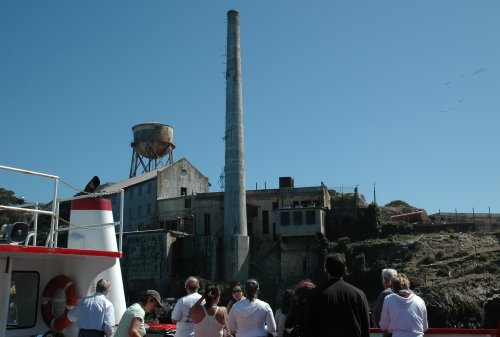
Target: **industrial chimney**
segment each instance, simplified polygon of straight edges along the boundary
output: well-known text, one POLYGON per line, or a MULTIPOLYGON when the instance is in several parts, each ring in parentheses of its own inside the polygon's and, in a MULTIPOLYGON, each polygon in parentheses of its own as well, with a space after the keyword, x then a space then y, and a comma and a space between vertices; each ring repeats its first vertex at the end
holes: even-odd
POLYGON ((229 10, 227 14, 228 20, 227 43, 226 97, 226 120, 225 143, 225 183, 224 206, 224 242, 226 261, 224 269, 226 280, 238 279, 243 280, 248 277, 249 263, 248 259, 249 251, 249 238, 247 234, 246 196, 244 150, 242 91, 241 55, 240 50, 240 16, 237 10, 229 10))

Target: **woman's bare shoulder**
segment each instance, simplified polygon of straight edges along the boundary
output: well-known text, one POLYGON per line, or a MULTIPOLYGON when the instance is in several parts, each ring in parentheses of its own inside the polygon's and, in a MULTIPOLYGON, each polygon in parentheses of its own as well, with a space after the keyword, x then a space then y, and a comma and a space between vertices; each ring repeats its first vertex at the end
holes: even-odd
POLYGON ((228 316, 228 312, 227 308, 223 307, 218 307, 218 309, 216 315, 218 317, 226 317, 228 316))
POLYGON ((189 314, 195 323, 198 323, 204 319, 205 313, 201 305, 197 304, 195 304, 190 310, 189 314))

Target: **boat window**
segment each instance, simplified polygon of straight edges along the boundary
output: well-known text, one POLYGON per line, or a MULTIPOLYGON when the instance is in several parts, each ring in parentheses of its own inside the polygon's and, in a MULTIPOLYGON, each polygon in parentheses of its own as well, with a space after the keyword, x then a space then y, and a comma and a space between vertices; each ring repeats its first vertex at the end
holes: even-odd
POLYGON ((8 329, 29 328, 34 326, 36 322, 36 318, 38 303, 39 274, 36 272, 13 272, 11 280, 10 294, 8 311, 7 328, 8 329))

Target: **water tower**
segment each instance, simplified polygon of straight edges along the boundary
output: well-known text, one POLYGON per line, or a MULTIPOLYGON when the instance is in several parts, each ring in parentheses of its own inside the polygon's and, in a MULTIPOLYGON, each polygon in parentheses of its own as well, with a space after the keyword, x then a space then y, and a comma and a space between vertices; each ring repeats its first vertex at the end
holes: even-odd
POLYGON ((173 135, 173 128, 168 125, 154 122, 139 124, 132 127, 133 133, 133 140, 131 146, 133 150, 130 174, 130 178, 134 177, 143 173, 152 171, 167 164, 173 164, 173 150, 175 146, 173 135), (168 157, 164 163, 165 156, 169 156, 168 157), (142 167, 142 172, 137 171, 142 167))

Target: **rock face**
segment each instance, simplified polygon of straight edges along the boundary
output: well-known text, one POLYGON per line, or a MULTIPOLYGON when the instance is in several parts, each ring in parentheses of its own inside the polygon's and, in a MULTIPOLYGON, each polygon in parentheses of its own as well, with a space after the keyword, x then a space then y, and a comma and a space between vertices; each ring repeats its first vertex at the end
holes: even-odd
POLYGON ((348 260, 353 261, 349 267, 352 272, 349 281, 364 290, 372 304, 381 290, 379 278, 381 268, 390 267, 408 275, 413 291, 424 299, 428 310, 428 319, 431 327, 462 327, 467 328, 490 327, 495 328, 500 316, 500 281, 500 254, 499 233, 472 232, 468 233, 427 233, 415 235, 395 235, 385 239, 374 239, 350 243, 347 248, 348 260), (360 254, 364 254, 366 268, 366 272, 357 272, 355 261, 360 254))
POLYGON ((414 259, 401 268, 408 268, 408 274, 421 282, 414 288, 415 292, 422 296, 427 306, 430 327, 454 327, 475 328, 492 325, 491 320, 498 322, 498 311, 493 310, 498 307, 498 302, 492 297, 500 292, 499 274, 500 258, 500 246, 498 240, 498 233, 437 233, 435 234, 425 234, 419 238, 418 249, 414 259))
MULTIPOLYGON (((463 280, 459 279, 455 279, 443 284, 419 286, 415 291, 425 300, 428 311, 429 326, 434 327, 479 328, 492 320, 495 313, 492 309, 486 309, 486 304, 491 293, 499 291, 497 278, 488 275, 471 275, 463 280), (488 319, 486 319, 486 312, 488 312, 488 319)), ((494 306, 494 301, 490 306, 494 306)))
POLYGON ((497 328, 500 323, 500 295, 497 290, 497 294, 490 298, 489 298, 484 308, 485 313, 484 324, 484 328, 491 329, 497 328))

